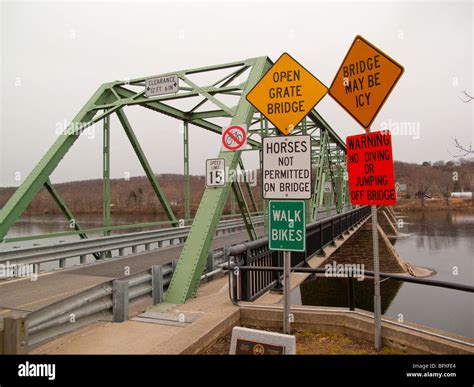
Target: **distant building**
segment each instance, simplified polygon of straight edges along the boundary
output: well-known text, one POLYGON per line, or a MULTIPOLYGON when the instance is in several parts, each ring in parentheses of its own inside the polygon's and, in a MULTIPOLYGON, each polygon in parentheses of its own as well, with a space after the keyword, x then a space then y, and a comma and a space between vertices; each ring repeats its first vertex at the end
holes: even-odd
POLYGON ((395 184, 396 194, 397 192, 397 198, 403 198, 407 196, 406 184, 403 184, 397 181, 395 184))
POLYGON ((458 198, 466 198, 471 199, 473 194, 471 193, 473 192, 452 192, 451 195, 451 197, 458 198))

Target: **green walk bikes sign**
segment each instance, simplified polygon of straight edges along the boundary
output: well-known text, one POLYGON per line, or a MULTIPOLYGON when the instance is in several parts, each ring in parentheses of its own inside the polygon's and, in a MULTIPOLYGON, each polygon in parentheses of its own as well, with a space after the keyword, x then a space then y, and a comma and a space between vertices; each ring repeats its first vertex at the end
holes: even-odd
POLYGON ((289 200, 279 201, 271 200, 269 203, 269 246, 270 250, 292 251, 305 251, 306 247, 305 206, 305 201, 293 201, 289 200))

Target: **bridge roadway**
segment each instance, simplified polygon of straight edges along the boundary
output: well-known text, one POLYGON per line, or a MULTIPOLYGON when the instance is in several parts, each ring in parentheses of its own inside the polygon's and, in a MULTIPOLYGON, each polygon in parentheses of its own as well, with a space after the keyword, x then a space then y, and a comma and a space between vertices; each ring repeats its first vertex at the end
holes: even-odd
MULTIPOLYGON (((34 282, 29 278, 17 279, 0 282, 0 320, 16 311, 33 311, 50 304, 78 293, 96 285, 148 269, 152 266, 168 263, 179 257, 184 244, 179 244, 123 257, 109 258, 102 261, 53 272, 41 273, 34 282), (125 273, 127 267, 129 272, 125 273)), ((247 230, 214 237, 213 244, 213 249, 217 249, 247 240, 248 240, 247 230)), ((263 236, 264 230, 262 226, 256 229, 259 237, 263 236)))

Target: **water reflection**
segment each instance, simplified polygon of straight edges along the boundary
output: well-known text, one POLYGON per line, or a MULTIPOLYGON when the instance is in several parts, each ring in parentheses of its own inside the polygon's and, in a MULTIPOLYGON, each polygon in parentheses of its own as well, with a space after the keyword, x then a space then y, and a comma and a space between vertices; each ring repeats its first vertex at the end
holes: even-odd
MULTIPOLYGON (((43 215, 27 215, 23 216, 17 221, 9 232, 6 238, 11 238, 23 236, 39 235, 54 232, 64 232, 73 231, 67 219, 63 216, 55 214, 43 215)), ((116 226, 130 224, 162 221, 166 219, 158 215, 145 215, 115 214, 112 218, 112 224, 116 226)), ((101 214, 79 214, 76 218, 77 223, 83 228, 93 228, 102 227, 103 221, 101 214)))
MULTIPOLYGON (((348 280, 344 278, 330 278, 322 276, 311 276, 304 281, 300 286, 301 301, 303 305, 342 307, 348 307, 348 295, 349 289, 348 284, 348 280)), ((373 312, 373 305, 374 287, 373 280, 367 278, 363 281, 354 280, 355 300, 355 307, 361 309, 373 312)), ((401 282, 388 280, 381 282, 381 299, 382 313, 385 313, 396 296, 402 284, 401 282)))
POLYGON ((409 223, 404 225, 402 232, 416 232, 416 243, 417 247, 432 250, 437 250, 450 248, 455 249, 459 243, 459 237, 470 237, 474 236, 474 214, 450 211, 430 211, 426 212, 418 211, 409 214, 409 223))

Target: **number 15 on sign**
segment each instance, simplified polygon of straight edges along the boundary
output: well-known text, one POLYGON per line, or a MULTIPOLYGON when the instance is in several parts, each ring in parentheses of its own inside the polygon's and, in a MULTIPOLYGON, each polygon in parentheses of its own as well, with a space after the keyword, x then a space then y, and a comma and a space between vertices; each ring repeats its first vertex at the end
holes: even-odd
POLYGON ((215 159, 210 159, 206 160, 206 187, 221 187, 225 186, 226 182, 225 175, 225 158, 217 158, 215 159))

